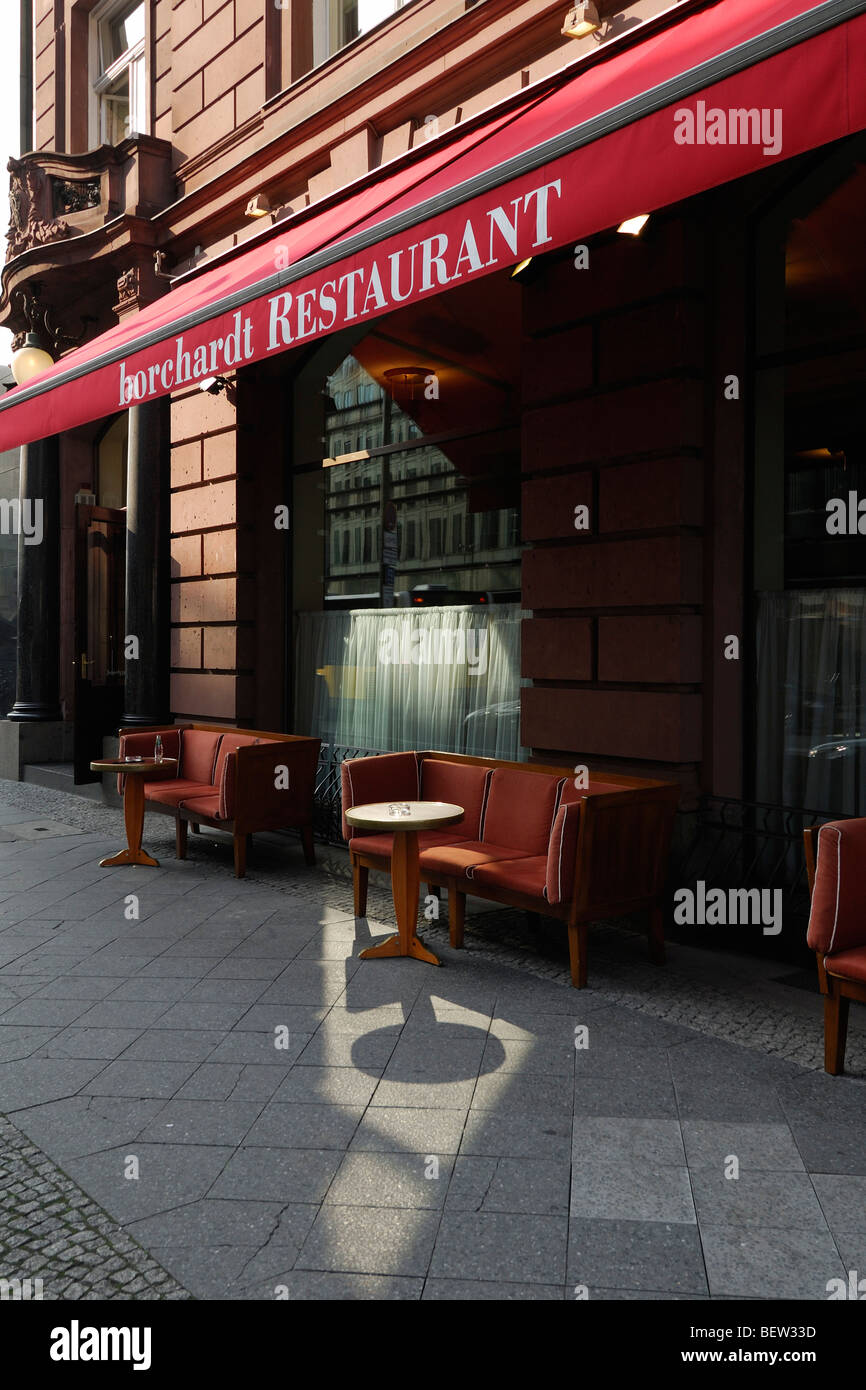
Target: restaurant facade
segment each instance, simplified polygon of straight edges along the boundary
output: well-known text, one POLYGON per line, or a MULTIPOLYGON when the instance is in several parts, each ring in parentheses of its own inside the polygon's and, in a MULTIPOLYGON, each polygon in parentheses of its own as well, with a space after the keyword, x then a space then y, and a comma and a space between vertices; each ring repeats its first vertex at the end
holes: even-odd
POLYGON ((12 212, 0 320, 55 363, 0 399, 0 449, 21 447, 21 500, 42 503, 42 543, 18 536, 17 689, 0 727, 0 773, 69 762, 79 784, 117 725, 191 719, 321 735, 333 759, 351 752, 427 748, 677 779, 686 809, 701 799, 851 815, 863 812, 866 676, 866 266, 866 5, 849 0, 732 0, 554 6, 538 1, 151 0, 147 3, 23 2, 23 50, 34 81, 22 115, 22 157, 12 163, 12 212))

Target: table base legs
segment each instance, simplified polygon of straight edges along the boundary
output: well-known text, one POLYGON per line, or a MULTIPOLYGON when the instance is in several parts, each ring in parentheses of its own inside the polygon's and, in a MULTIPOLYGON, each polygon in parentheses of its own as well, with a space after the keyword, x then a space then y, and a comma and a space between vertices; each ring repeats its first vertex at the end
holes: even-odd
POLYGON ((441 965, 441 961, 430 951, 423 944, 416 936, 411 937, 406 946, 398 933, 375 946, 367 948, 358 954, 360 959, 366 959, 409 956, 437 966, 441 965))
POLYGON ((101 860, 99 864, 100 867, 113 867, 127 864, 154 867, 159 867, 159 861, 140 848, 136 851, 125 849, 112 856, 101 860))
POLYGON ((359 959, 409 956, 439 966, 440 960, 422 944, 416 934, 419 905, 420 876, 418 858, 418 843, 416 830, 394 833, 391 867, 392 889, 398 932, 384 941, 361 952, 359 959))
POLYGON ((100 861, 100 867, 113 867, 127 864, 154 867, 159 867, 158 861, 141 849, 145 804, 143 780, 139 775, 126 775, 124 791, 124 816, 128 848, 100 861))

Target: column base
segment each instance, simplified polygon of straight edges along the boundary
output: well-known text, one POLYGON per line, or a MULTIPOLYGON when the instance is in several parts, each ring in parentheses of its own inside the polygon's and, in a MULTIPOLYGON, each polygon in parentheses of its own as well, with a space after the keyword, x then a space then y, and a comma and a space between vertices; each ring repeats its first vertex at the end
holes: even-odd
POLYGON ((7 718, 0 720, 0 778, 15 781, 22 780, 24 766, 37 763, 67 762, 72 760, 73 726, 60 720, 13 719, 7 718))
POLYGON ((152 727, 158 725, 171 725, 171 720, 169 716, 153 715, 146 715, 127 713, 122 714, 122 725, 125 727, 152 727))
POLYGON ((59 704, 51 704, 40 702, 17 701, 5 717, 16 722, 25 722, 54 723, 62 721, 62 714, 59 704))

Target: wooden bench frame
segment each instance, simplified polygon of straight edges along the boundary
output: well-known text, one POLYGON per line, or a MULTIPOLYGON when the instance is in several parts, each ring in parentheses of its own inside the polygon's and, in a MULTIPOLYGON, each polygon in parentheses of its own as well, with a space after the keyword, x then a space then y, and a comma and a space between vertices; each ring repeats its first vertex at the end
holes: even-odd
POLYGON ((281 811, 270 815, 262 811, 260 803, 251 790, 249 779, 242 776, 242 770, 248 765, 254 767, 257 761, 267 763, 274 755, 273 743, 311 742, 311 737, 232 726, 191 721, 173 725, 120 727, 117 736, 193 730, 263 739, 269 743, 239 748, 228 755, 238 759, 235 815, 232 821, 224 821, 195 812, 153 801, 146 801, 146 810, 172 816, 175 820, 177 859, 186 860, 188 827, 198 834, 202 824, 232 834, 234 855, 235 877, 245 877, 249 842, 254 832, 290 828, 300 829, 305 862, 309 867, 315 864, 312 815, 312 808, 301 818, 287 821, 281 811))
MULTIPOLYGON (((553 904, 536 897, 487 887, 474 881, 470 890, 464 877, 432 875, 422 866, 422 876, 430 889, 446 887, 448 894, 450 944, 457 949, 463 947, 466 895, 559 919, 567 923, 571 980, 574 987, 583 989, 587 982, 588 925, 591 921, 646 912, 650 959, 657 964, 664 963, 664 926, 662 901, 673 822, 682 791, 678 784, 600 772, 596 779, 607 784, 621 784, 622 792, 589 793, 582 801, 574 869, 574 889, 571 901, 553 904), (593 893, 593 867, 604 853, 603 830, 599 837, 599 826, 610 808, 631 814, 635 819, 634 876, 643 890, 633 895, 599 897, 593 893)), ((469 756, 437 751, 418 752, 418 762, 431 759, 495 769, 501 768, 562 778, 574 778, 574 769, 469 756)), ((369 870, 390 873, 390 857, 351 852, 355 916, 365 916, 369 870)))

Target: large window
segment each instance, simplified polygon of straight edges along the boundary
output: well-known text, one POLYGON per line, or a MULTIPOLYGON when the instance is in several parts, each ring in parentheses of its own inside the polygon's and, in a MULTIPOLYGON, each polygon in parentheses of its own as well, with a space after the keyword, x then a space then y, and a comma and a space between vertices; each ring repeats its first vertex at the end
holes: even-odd
POLYGON ((494 275, 394 312, 369 327, 329 338, 298 369, 293 387, 293 535, 292 545, 293 677, 287 718, 296 730, 314 729, 328 745, 373 751, 425 748, 515 759, 520 757, 521 542, 520 537, 520 373, 522 289, 511 277, 494 275))
POLYGON ((325 499, 324 607, 409 606, 428 600, 432 592, 459 601, 493 602, 516 599, 520 586, 520 556, 516 507, 478 509, 479 497, 472 476, 480 445, 474 434, 460 435, 434 443, 423 433, 412 413, 412 402, 396 398, 374 381, 352 354, 326 379, 324 448, 329 465, 322 470, 325 499), (384 509, 391 506, 396 527, 396 558, 392 598, 383 594, 382 576, 381 525, 384 509), (371 539, 360 545, 362 530, 370 537, 378 535, 375 554, 371 539))
POLYGON ((146 133, 148 128, 146 62, 146 4, 133 0, 112 1, 97 8, 92 17, 93 128, 92 136, 96 144, 116 145, 134 134, 146 133))
MULTIPOLYGON (((298 468, 295 492, 296 516, 303 517, 303 540, 296 545, 295 727, 317 729, 325 743, 373 752, 428 747, 505 758, 520 757, 520 544, 514 481, 519 457, 502 446, 508 431, 459 428, 433 431, 419 401, 403 399, 349 354, 316 392, 300 391, 296 399, 321 401, 322 459, 298 468)), ((451 399, 439 420, 466 418, 481 397, 475 377, 459 383, 453 377, 446 385, 451 399)), ((373 363, 374 349, 363 353, 380 378, 387 374, 373 363)))
POLYGON ((322 610, 298 614, 296 724, 317 729, 326 741, 354 748, 394 750, 424 746, 482 755, 519 756, 520 555, 516 507, 494 507, 473 513, 480 501, 472 476, 483 449, 472 433, 433 442, 419 427, 417 406, 378 384, 352 354, 325 380, 322 485, 324 496, 322 610))
MULTIPOLYGON (((824 169, 814 186, 807 180, 792 192, 784 236, 767 237, 767 258, 785 255, 785 300, 759 300, 758 333, 756 490, 755 503, 756 730, 755 789, 757 799, 837 815, 862 815, 866 809, 866 545, 862 507, 866 492, 866 439, 862 403, 866 380, 866 275, 859 250, 866 235, 866 173, 841 149, 836 156, 841 177, 828 194, 824 169)), ((759 286, 772 278, 759 273, 759 286)))
POLYGON ((316 66, 360 36, 368 32, 399 9, 408 0, 313 0, 313 61, 316 66))

